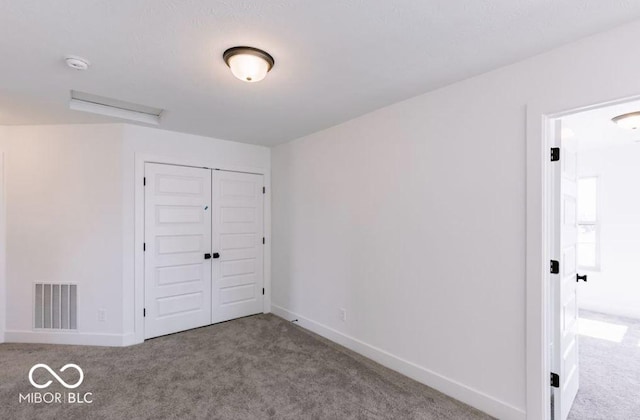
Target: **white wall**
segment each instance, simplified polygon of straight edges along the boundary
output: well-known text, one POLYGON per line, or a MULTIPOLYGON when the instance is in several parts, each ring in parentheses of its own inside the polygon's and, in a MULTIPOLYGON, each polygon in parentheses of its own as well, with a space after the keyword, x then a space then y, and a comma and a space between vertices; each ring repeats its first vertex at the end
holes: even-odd
POLYGON ((122 227, 121 206, 122 188, 121 147, 122 127, 118 125, 88 125, 66 126, 52 126, 8 127, 5 141, 7 228, 7 308, 7 341, 37 341, 47 334, 33 332, 33 286, 35 282, 74 282, 78 284, 78 333, 60 334, 62 342, 88 341, 103 344, 117 338, 121 333, 122 317, 122 244, 121 237, 122 227), (98 322, 97 309, 106 310, 106 322, 98 322))
POLYGON ((3 126, 0 126, 0 343, 5 341, 6 304, 6 262, 5 258, 6 218, 6 214, 4 194, 5 194, 4 175, 4 150, 7 132, 7 128, 3 126))
POLYGON ((300 320, 300 324, 501 418, 524 418, 526 410, 525 321, 525 121, 527 103, 550 113, 640 93, 640 55, 627 53, 635 50, 640 33, 639 21, 527 60, 382 109, 321 132, 282 145, 273 149, 273 312, 300 320), (339 308, 347 309, 347 322, 340 321, 339 308))
POLYGON ((599 176, 600 180, 599 202, 600 220, 600 271, 579 270, 588 274, 588 282, 579 284, 579 304, 581 308, 615 315, 631 317, 640 319, 640 144, 630 144, 611 148, 580 153, 578 159, 579 176, 599 176))
MULTIPOLYGON (((270 182, 270 152, 268 148, 130 125, 112 124, 108 125, 72 125, 7 127, 5 138, 0 137, 0 151, 5 150, 7 193, 7 285, 6 289, 7 305, 1 312, 7 317, 6 341, 109 345, 126 345, 141 341, 135 334, 140 332, 142 311, 135 313, 135 296, 141 296, 135 285, 135 170, 136 158, 153 157, 188 164, 265 173, 265 181, 270 182), (78 332, 66 333, 33 331, 33 283, 38 281, 51 282, 77 282, 79 298, 78 332), (106 310, 106 321, 98 322, 98 309, 106 310)), ((269 197, 267 193, 265 207, 266 228, 269 228, 269 197)), ((269 281, 270 265, 266 265, 265 283, 269 281)), ((267 245, 265 259, 269 261, 267 245)))

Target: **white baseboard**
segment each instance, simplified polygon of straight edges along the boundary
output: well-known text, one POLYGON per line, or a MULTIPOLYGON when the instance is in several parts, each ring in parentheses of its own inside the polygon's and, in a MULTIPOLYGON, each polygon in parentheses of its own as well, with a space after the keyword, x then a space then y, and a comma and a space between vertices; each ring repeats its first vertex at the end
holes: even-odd
POLYGON ((527 417, 525 411, 463 384, 375 347, 300 315, 272 303, 271 309, 274 314, 288 320, 297 319, 300 326, 326 338, 379 363, 384 366, 398 372, 495 417, 507 420, 523 420, 527 417))
POLYGON ((136 334, 132 332, 133 333, 125 333, 122 337, 122 346, 129 346, 143 343, 144 339, 140 340, 136 335, 136 334))
POLYGON ((91 333, 65 332, 31 331, 6 331, 4 339, 8 343, 27 343, 50 344, 80 345, 103 346, 118 347, 130 345, 136 343, 125 343, 129 335, 115 334, 91 333))

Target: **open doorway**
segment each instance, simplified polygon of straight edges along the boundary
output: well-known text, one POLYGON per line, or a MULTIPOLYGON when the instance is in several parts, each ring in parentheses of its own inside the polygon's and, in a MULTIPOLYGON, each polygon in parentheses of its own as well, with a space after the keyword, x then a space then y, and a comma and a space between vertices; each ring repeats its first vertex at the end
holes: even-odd
POLYGON ((640 335, 640 210, 640 113, 640 100, 570 114, 550 121, 549 130, 553 145, 552 156, 555 165, 551 170, 549 182, 551 217, 550 246, 552 263, 549 290, 549 355, 552 387, 551 414, 555 420, 592 418, 627 419, 640 411, 640 335))

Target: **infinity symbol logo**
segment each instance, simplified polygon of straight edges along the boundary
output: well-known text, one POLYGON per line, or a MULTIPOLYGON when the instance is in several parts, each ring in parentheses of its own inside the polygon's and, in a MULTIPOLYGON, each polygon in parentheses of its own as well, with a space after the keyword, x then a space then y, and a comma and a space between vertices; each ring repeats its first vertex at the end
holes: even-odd
POLYGON ((52 380, 50 380, 44 384, 37 384, 33 379, 33 374, 35 370, 39 368, 43 368, 49 372, 57 381, 65 387, 69 389, 73 389, 78 387, 83 382, 84 376, 82 369, 78 365, 74 364, 68 364, 64 366, 60 369, 60 372, 64 372, 67 368, 72 368, 76 369, 79 373, 80 377, 78 381, 74 384, 68 384, 59 376, 46 364, 39 363, 35 365, 30 369, 29 374, 29 380, 33 386, 39 389, 46 388, 52 384, 52 380))

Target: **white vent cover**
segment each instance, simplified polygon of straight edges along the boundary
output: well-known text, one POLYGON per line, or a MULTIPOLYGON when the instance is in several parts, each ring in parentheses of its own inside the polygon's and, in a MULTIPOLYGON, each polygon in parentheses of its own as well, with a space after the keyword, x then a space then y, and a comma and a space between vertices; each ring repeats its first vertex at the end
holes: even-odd
POLYGON ((123 101, 112 98, 104 97, 89 93, 71 90, 71 99, 69 105, 70 109, 118 118, 140 122, 153 125, 159 125, 160 121, 160 117, 163 111, 162 109, 123 101))
POLYGON ((34 323, 35 328, 44 329, 77 330, 77 284, 72 284, 35 283, 34 306, 35 310, 34 323))

